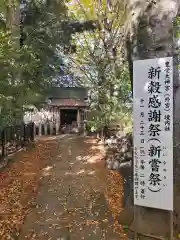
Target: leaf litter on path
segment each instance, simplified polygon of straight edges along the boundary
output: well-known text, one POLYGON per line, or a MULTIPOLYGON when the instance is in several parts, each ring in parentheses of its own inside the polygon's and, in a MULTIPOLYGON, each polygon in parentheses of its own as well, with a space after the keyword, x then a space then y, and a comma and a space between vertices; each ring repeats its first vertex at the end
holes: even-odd
POLYGON ((124 238, 124 239, 128 239, 126 235, 126 234, 122 233, 124 232, 122 225, 118 223, 118 218, 121 213, 123 209, 123 200, 124 196, 123 181, 124 181, 122 176, 117 172, 111 170, 107 170, 107 186, 105 195, 109 206, 109 210, 110 210, 112 214, 114 219, 114 223, 113 228, 116 233, 122 236, 123 234, 124 238))
POLYGON ((38 184, 42 176, 42 170, 46 165, 46 160, 54 155, 57 145, 55 141, 48 142, 47 140, 42 142, 38 142, 36 147, 25 152, 21 152, 16 154, 13 160, 13 162, 2 171, 0 173, 0 189, 1 187, 0 196, 0 240, 16 239, 19 234, 21 227, 28 212, 30 208, 35 204, 34 201, 38 188, 38 184))
MULTIPOLYGON (((101 233, 108 237, 112 229, 113 229, 116 235, 115 239, 127 240, 121 225, 118 224, 117 217, 122 207, 122 201, 123 191, 121 183, 121 179, 119 175, 105 169, 103 162, 103 153, 96 148, 86 149, 87 161, 79 163, 77 163, 79 173, 79 167, 83 167, 85 171, 81 174, 74 176, 71 185, 66 185, 70 183, 64 175, 60 178, 53 174, 51 175, 49 185, 49 194, 58 196, 60 190, 61 194, 65 191, 67 199, 62 199, 61 195, 57 199, 62 206, 63 214, 55 210, 54 206, 48 207, 46 209, 39 205, 37 212, 39 212, 37 219, 40 225, 44 222, 43 212, 50 214, 50 218, 45 219, 50 222, 49 227, 54 229, 53 233, 58 229, 63 228, 61 232, 67 232, 67 235, 71 234, 80 234, 79 237, 84 237, 84 233, 90 237, 99 236, 101 230, 101 233), (92 169, 94 170, 94 175, 88 175, 87 172, 92 169), (106 207, 104 194, 105 195, 110 208, 106 207), (56 222, 59 218, 61 223, 58 227, 56 222), (111 222, 110 215, 114 217, 114 222, 111 222), (65 185, 69 186, 66 190, 62 189, 65 185), (69 196, 73 196, 74 202, 70 200, 69 196), (82 204, 80 206, 79 204, 80 199, 82 204), (62 185, 59 190, 59 184, 62 185)), ((11 239, 7 237, 11 237, 16 238, 13 235, 14 231, 17 236, 26 215, 32 205, 33 197, 37 191, 38 182, 42 175, 41 169, 46 165, 46 159, 51 159, 55 151, 56 146, 53 142, 50 147, 49 142, 48 144, 38 145, 35 152, 33 151, 18 158, 22 161, 15 161, 15 166, 12 165, 10 169, 5 174, 4 182, 6 187, 2 187, 4 190, 4 195, 6 200, 9 193, 11 199, 16 199, 15 202, 20 204, 17 205, 12 201, 6 205, 10 208, 8 209, 13 209, 9 215, 14 215, 14 218, 9 217, 5 223, 5 238, 2 238, 0 233, 0 239, 11 239), (14 219, 13 224, 12 223, 11 219, 14 219), (10 178, 10 182, 6 180, 10 178), (15 187, 13 187, 14 181, 15 183, 15 187), (24 191, 26 193, 21 196, 24 191)), ((38 240, 53 239, 52 232, 50 233, 48 229, 44 228, 38 231, 34 228, 36 224, 29 228, 24 239, 38 240)), ((63 148, 62 147, 61 154, 67 149, 63 148)), ((50 169, 47 165, 46 170, 50 169)), ((76 149, 76 145, 74 145, 74 149, 76 149)), ((95 145, 93 142, 91 146, 95 145)), ((4 224, 1 220, 0 223, 4 224)), ((7 208, 4 204, 6 210, 7 208)))

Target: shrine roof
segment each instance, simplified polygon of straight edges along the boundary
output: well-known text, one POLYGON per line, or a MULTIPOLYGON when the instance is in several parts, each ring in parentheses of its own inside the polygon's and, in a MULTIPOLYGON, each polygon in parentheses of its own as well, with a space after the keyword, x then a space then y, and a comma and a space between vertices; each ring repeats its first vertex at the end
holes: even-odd
POLYGON ((88 107, 88 103, 86 101, 78 99, 52 99, 51 104, 49 105, 53 106, 68 107, 88 107))
POLYGON ((48 92, 48 98, 51 99, 75 99, 84 101, 84 99, 87 99, 88 95, 88 90, 86 88, 80 87, 52 87, 48 92))

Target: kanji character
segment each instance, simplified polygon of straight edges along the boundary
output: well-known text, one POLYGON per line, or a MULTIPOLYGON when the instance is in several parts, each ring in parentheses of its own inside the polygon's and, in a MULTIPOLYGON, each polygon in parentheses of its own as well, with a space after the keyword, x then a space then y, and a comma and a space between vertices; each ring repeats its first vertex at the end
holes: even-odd
POLYGON ((145 186, 145 181, 140 181, 140 185, 142 186, 145 186))
POLYGON ((156 157, 157 156, 159 158, 161 154, 162 149, 161 148, 160 146, 151 145, 148 151, 149 152, 149 156, 152 157, 156 157))
POLYGON ((170 126, 165 126, 165 130, 164 128, 165 131, 170 131, 170 126))
POLYGON ((160 78, 160 74, 161 70, 160 67, 154 68, 155 67, 151 67, 149 70, 148 74, 148 78, 152 79, 157 77, 159 79, 160 78))
POLYGON ((150 121, 159 122, 161 121, 161 111, 160 110, 156 111, 158 110, 152 110, 154 111, 150 110, 148 114, 149 116, 148 120, 150 121))
POLYGON ((162 130, 158 128, 161 126, 158 124, 150 124, 149 128, 149 132, 148 130, 150 136, 157 137, 155 136, 159 136, 159 132, 162 130))
POLYGON ((143 171, 145 168, 145 166, 144 165, 140 165, 140 167, 143 171))
POLYGON ((148 107, 157 108, 159 108, 161 105, 161 101, 160 103, 159 96, 157 95, 153 95, 153 96, 149 98, 149 100, 148 107))
POLYGON ((141 189, 141 194, 144 194, 145 193, 145 189, 141 189))
POLYGON ((151 183, 149 184, 155 186, 160 185, 160 183, 162 180, 160 178, 160 174, 156 173, 153 173, 153 171, 150 175, 149 180, 147 180, 151 183))
POLYGON ((140 117, 144 117, 144 112, 141 112, 140 115, 140 117))
POLYGON ((165 120, 169 120, 170 122, 170 115, 168 114, 167 113, 164 117, 165 120))
POLYGON ((170 62, 168 61, 165 62, 166 68, 169 68, 170 66, 170 62))
POLYGON ((161 93, 160 90, 161 84, 158 82, 151 81, 149 84, 148 89, 148 93, 152 94, 155 93, 161 93))
POLYGON ((166 85, 165 88, 166 91, 169 91, 170 90, 170 86, 168 85, 166 85))
POLYGON ((153 159, 149 161, 149 164, 151 164, 151 168, 152 172, 158 172, 159 170, 159 164, 162 162, 158 159, 153 159))

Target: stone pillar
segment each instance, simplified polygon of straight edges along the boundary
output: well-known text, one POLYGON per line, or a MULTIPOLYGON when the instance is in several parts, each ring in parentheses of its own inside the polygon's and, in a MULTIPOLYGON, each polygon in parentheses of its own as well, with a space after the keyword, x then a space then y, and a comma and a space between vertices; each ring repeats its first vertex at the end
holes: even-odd
POLYGON ((39 126, 39 136, 42 136, 42 125, 40 121, 39 126))
POLYGON ((84 137, 85 135, 86 137, 86 121, 84 121, 83 126, 84 137))
POLYGON ((50 135, 53 135, 53 123, 54 122, 50 121, 50 135))
POLYGON ((46 137, 47 135, 47 120, 44 124, 44 133, 46 137))
POLYGON ((56 111, 56 135, 60 134, 59 133, 60 122, 59 115, 59 108, 57 108, 56 111))
POLYGON ((53 133, 53 116, 54 112, 53 114, 54 108, 55 107, 51 107, 50 110, 50 120, 49 124, 50 128, 50 135, 54 134, 53 133))
POLYGON ((56 125, 56 135, 60 134, 59 133, 59 124, 57 120, 56 125))

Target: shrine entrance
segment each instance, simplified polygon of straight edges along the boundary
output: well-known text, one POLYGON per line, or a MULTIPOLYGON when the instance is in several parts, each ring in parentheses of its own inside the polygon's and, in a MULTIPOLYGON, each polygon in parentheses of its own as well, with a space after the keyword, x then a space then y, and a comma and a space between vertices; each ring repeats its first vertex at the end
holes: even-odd
POLYGON ((73 123, 77 123, 77 109, 61 109, 60 112, 60 119, 61 125, 73 125, 73 123))

